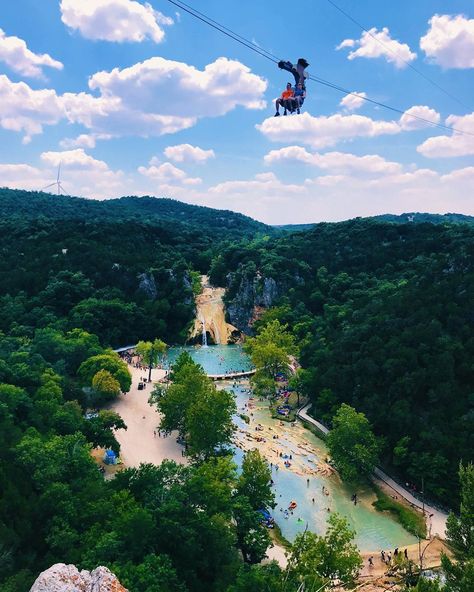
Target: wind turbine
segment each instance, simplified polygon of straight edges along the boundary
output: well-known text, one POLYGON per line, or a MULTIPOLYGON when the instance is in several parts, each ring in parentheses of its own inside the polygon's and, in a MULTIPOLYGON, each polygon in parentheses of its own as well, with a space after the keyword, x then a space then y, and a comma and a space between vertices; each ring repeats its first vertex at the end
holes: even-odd
POLYGON ((61 191, 65 194, 66 194, 66 192, 63 187, 60 181, 61 162, 59 162, 58 168, 57 179, 56 181, 48 185, 41 190, 43 191, 53 186, 57 186, 57 194, 60 195, 61 191))

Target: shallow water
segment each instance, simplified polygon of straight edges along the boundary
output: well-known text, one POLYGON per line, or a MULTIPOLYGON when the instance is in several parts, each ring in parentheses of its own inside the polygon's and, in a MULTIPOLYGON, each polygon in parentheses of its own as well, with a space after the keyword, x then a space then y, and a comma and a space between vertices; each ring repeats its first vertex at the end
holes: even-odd
MULTIPOLYGON (((388 516, 374 510, 371 504, 375 497, 370 488, 366 491, 357 490, 358 502, 355 506, 350 498, 354 492, 343 484, 337 476, 327 477, 313 473, 319 461, 325 459, 327 452, 324 442, 307 429, 298 421, 294 428, 289 423, 282 428, 279 421, 271 419, 267 402, 254 401, 250 428, 239 416, 234 417, 237 428, 252 433, 257 422, 279 433, 279 438, 271 443, 274 449, 293 456, 301 474, 285 468, 281 459, 275 460, 272 470, 272 475, 277 506, 273 514, 285 537, 290 541, 306 528, 318 534, 325 532, 329 509, 346 517, 356 533, 355 541, 362 551, 396 548, 415 543, 416 539, 388 516), (284 512, 292 500, 297 502, 297 508, 286 517, 284 512), (311 452, 301 449, 300 446, 310 446, 311 452), (329 494, 323 494, 323 485, 329 494)), ((168 359, 171 364, 183 350, 187 350, 209 375, 251 368, 250 362, 239 346, 224 346, 171 348, 168 353, 168 359)), ((248 414, 249 395, 244 383, 233 383, 229 381, 220 385, 235 392, 237 407, 240 413, 248 414)), ((242 450, 235 448, 235 459, 239 465, 243 455, 242 450)), ((251 447, 260 447, 256 441, 251 447)))

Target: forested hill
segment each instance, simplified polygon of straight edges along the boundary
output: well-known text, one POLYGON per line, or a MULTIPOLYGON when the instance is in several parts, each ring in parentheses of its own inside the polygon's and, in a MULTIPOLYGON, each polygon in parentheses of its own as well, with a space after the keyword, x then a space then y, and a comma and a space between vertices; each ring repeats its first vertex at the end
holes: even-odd
POLYGON ((37 329, 52 325, 66 331, 79 327, 97 335, 103 345, 118 346, 141 339, 159 337, 170 343, 183 343, 194 316, 193 283, 195 289, 199 273, 207 273, 213 257, 222 245, 273 232, 271 228, 242 215, 231 212, 189 205, 168 199, 126 197, 114 200, 100 201, 40 193, 0 189, 0 331, 32 337, 37 329))
POLYGON ((345 401, 367 415, 380 438, 385 463, 404 480, 420 487, 423 476, 427 493, 449 504, 456 503, 458 461, 474 460, 474 317, 472 304, 474 292, 474 227, 465 224, 435 225, 430 223, 396 224, 367 219, 358 219, 338 224, 318 224, 311 230, 245 246, 239 245, 221 252, 212 264, 211 279, 219 285, 229 276, 228 310, 245 312, 250 293, 257 300, 263 292, 276 308, 270 314, 289 324, 302 347, 301 362, 306 371, 305 388, 313 403, 313 414, 329 423, 339 405, 345 401))
POLYGON ((41 218, 56 220, 79 220, 83 222, 101 222, 135 221, 150 225, 162 225, 177 224, 187 226, 204 233, 211 233, 214 239, 238 239, 255 235, 257 233, 272 233, 272 228, 241 214, 226 210, 218 210, 206 207, 191 205, 171 199, 150 197, 126 197, 101 201, 62 195, 57 195, 41 192, 33 192, 0 188, 0 218, 5 219, 17 218, 25 220, 35 220, 41 218))
POLYGON ((474 224, 474 216, 454 213, 438 214, 414 212, 406 213, 399 215, 389 214, 385 214, 373 217, 373 219, 381 221, 400 223, 405 223, 409 222, 414 223, 423 223, 428 222, 434 224, 450 224, 455 223, 470 224, 474 224))

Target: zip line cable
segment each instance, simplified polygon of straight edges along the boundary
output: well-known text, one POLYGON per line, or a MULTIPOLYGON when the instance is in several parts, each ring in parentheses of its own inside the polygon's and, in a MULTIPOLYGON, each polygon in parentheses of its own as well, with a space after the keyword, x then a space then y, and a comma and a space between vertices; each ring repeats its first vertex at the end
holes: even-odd
MULTIPOLYGON (((221 33, 260 55, 273 63, 278 64, 279 60, 275 55, 261 47, 255 43, 236 33, 229 28, 212 19, 205 14, 196 10, 191 6, 179 0, 166 0, 170 3, 221 33)), ((468 135, 474 137, 474 133, 459 129, 435 122, 417 115, 410 114, 403 110, 359 94, 322 78, 311 75, 307 78, 312 81, 338 91, 339 92, 357 97, 367 102, 386 109, 411 118, 440 129, 451 132, 455 132, 462 135, 468 135)))
POLYGON ((347 12, 339 6, 332 0, 326 0, 331 5, 348 19, 361 29, 388 51, 397 57, 406 65, 431 84, 437 88, 464 108, 471 110, 471 107, 469 107, 459 99, 417 68, 386 44, 354 18, 347 12))
POLYGON ((258 53, 263 57, 275 63, 278 63, 278 58, 260 47, 256 44, 241 36, 204 14, 185 4, 174 0, 167 0, 167 1, 191 15, 237 42, 258 53))
MULTIPOLYGON (((216 25, 215 28, 221 32, 228 32, 231 37, 235 40, 240 40, 248 47, 251 45, 250 49, 258 51, 261 55, 265 53, 267 58, 270 59, 276 63, 281 59, 266 50, 254 42, 250 41, 209 17, 203 13, 192 7, 181 0, 179 0, 180 7, 191 15, 196 16, 206 23, 216 25)), ((177 6, 179 5, 172 0, 167 0, 177 6)))

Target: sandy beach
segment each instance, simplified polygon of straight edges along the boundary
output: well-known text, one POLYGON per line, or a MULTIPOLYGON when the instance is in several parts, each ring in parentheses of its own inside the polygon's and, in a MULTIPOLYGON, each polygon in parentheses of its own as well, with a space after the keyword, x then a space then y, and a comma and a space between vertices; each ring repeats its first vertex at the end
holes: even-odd
MULTIPOLYGON (((158 436, 157 428, 160 423, 160 414, 147 403, 154 385, 146 382, 146 389, 138 391, 138 384, 142 376, 148 377, 148 371, 142 370, 129 365, 128 368, 132 375, 132 385, 130 391, 126 394, 121 396, 109 407, 121 415, 128 429, 116 431, 116 437, 121 447, 121 459, 126 467, 137 467, 142 463, 160 464, 164 459, 171 459, 182 464, 187 461, 182 455, 183 447, 176 442, 177 432, 165 438, 158 436)), ((158 381, 164 377, 166 371, 159 369, 152 369, 152 381, 158 381)))

